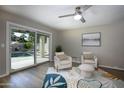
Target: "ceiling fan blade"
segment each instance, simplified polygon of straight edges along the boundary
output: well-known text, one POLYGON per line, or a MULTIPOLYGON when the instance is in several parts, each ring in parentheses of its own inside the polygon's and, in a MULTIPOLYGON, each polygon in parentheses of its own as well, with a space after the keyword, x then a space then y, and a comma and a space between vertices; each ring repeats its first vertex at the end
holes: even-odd
POLYGON ((82 11, 85 11, 91 7, 93 6, 91 5, 84 5, 80 7, 84 10, 82 11))
POLYGON ((87 22, 86 21, 83 17, 79 20, 83 23, 87 22))
POLYGON ((69 14, 67 15, 59 16, 59 18, 68 17, 76 15, 74 14, 69 14))

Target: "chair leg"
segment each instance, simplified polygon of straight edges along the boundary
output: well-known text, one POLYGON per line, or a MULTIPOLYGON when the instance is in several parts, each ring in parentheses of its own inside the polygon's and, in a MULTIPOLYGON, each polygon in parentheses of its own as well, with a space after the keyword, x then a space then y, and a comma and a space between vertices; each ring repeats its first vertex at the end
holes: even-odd
POLYGON ((57 71, 58 73, 58 65, 56 69, 57 71))
POLYGON ((60 69, 57 69, 57 73, 59 70, 60 69))
POLYGON ((72 71, 72 66, 71 69, 72 71))

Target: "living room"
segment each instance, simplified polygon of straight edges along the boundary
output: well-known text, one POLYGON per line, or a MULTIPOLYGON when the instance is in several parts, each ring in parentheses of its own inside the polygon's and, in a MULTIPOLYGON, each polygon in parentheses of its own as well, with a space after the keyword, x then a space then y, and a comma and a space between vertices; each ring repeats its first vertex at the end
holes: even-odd
POLYGON ((5 5, 0 7, 0 52, 0 87, 25 88, 55 87, 78 88, 83 88, 87 87, 96 88, 104 88, 108 87, 113 88, 124 88, 124 64, 123 60, 124 50, 123 51, 124 43, 123 39, 124 37, 124 6, 122 5, 39 5, 35 6, 29 5, 24 5, 20 6, 16 5, 5 5), (89 59, 94 59, 93 63, 85 62, 85 57, 89 59), (61 83, 58 83, 58 85, 50 83, 51 82, 57 83, 57 79, 59 81, 60 78, 61 83), (74 17, 78 15, 82 17, 77 20, 76 21, 74 17), (92 74, 97 75, 94 79, 92 74), (90 79, 90 83, 86 81, 90 79), (68 61, 64 60, 68 59, 68 61))

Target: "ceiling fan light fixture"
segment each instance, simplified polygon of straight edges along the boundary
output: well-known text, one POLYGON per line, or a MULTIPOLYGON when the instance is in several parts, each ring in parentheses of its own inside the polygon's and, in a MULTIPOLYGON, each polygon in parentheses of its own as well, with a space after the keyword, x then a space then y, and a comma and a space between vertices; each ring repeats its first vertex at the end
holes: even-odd
POLYGON ((79 20, 83 23, 87 22, 86 21, 83 17, 79 20))
POLYGON ((77 15, 74 15, 74 19, 77 20, 79 20, 83 17, 79 14, 75 14, 77 15))

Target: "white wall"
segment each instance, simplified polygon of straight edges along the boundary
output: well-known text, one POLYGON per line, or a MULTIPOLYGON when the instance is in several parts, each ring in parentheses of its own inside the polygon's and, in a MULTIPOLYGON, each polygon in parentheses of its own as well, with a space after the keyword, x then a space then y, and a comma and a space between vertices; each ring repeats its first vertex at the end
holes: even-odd
POLYGON ((115 67, 124 68, 124 21, 120 21, 113 24, 101 26, 92 27, 79 29, 72 30, 60 32, 59 40, 61 40, 60 45, 62 45, 63 48, 66 53, 72 56, 75 56, 80 57, 82 51, 87 51, 85 50, 91 51, 97 56, 99 60, 99 64, 102 65, 110 66, 115 67), (89 33, 91 32, 101 32, 101 47, 85 47, 81 46, 81 34, 84 33, 89 33))

